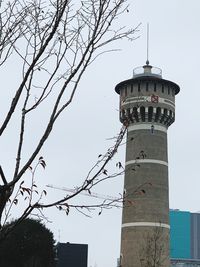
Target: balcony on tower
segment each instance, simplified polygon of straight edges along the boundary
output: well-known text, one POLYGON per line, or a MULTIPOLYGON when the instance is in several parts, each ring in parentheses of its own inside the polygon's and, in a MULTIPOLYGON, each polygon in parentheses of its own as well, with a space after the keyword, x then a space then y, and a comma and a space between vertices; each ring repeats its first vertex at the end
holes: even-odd
POLYGON ((146 65, 138 67, 136 67, 133 71, 133 78, 135 78, 145 76, 151 76, 159 78, 162 78, 162 70, 160 68, 154 67, 150 65, 149 66, 149 62, 147 60, 146 65))

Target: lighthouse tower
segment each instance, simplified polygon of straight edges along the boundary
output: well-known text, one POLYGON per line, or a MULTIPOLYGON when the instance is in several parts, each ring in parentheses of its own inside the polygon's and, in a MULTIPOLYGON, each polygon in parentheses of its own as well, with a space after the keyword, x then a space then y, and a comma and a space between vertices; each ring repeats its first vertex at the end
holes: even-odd
POLYGON ((121 238, 121 246, 120 267, 156 267, 161 266, 166 267, 170 267, 169 256, 169 213, 168 180, 167 132, 168 127, 175 121, 175 95, 179 93, 180 89, 178 85, 168 80, 163 79, 161 70, 151 66, 147 60, 146 65, 133 70, 133 78, 121 82, 115 87, 115 91, 120 95, 120 120, 123 124, 128 125, 126 148, 126 155, 125 172, 124 189, 126 196, 126 200, 123 208, 121 238))

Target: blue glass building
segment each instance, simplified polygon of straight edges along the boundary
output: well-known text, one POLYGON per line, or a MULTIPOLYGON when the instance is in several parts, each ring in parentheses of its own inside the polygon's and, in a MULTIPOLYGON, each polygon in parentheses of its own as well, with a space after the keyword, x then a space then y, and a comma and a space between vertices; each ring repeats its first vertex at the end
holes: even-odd
POLYGON ((170 210, 170 254, 172 266, 188 266, 186 267, 195 266, 200 266, 200 213, 192 213, 185 211, 174 210, 170 210))

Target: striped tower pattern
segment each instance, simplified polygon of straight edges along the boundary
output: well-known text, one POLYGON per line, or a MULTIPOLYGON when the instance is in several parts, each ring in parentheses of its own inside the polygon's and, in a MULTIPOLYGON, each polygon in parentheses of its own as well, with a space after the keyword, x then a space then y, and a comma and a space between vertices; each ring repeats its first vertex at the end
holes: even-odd
POLYGON ((167 132, 168 127, 175 121, 175 96, 180 90, 178 85, 170 81, 162 79, 161 70, 151 66, 147 63, 144 67, 134 69, 133 78, 122 82, 117 85, 115 90, 120 96, 120 121, 128 125, 124 187, 126 194, 126 200, 123 209, 121 237, 121 247, 120 266, 125 267, 144 267, 159 266, 170 267, 169 254, 169 215, 168 180, 167 132))

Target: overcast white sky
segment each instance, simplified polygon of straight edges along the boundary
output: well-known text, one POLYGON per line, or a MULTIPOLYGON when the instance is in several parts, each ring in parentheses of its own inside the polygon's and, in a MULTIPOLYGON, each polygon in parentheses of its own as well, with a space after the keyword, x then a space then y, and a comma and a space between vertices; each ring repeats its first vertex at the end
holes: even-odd
MULTIPOLYGON (((146 23, 150 22, 150 63, 154 66, 161 68, 163 72, 163 78, 179 84, 181 90, 176 99, 176 121, 170 128, 168 132, 168 140, 170 195, 170 208, 192 211, 200 211, 199 150, 200 122, 199 117, 200 113, 198 109, 200 93, 199 83, 200 41, 200 0, 150 0, 131 0, 129 11, 119 23, 133 27, 142 22, 139 34, 140 38, 133 42, 120 42, 115 45, 123 50, 114 54, 105 55, 98 59, 88 70, 85 74, 73 104, 65 115, 59 121, 56 128, 47 144, 43 150, 43 155, 47 162, 47 169, 41 176, 41 183, 72 188, 79 183, 96 160, 97 156, 107 148, 109 143, 106 139, 115 135, 121 127, 118 117, 118 96, 114 90, 115 85, 123 80, 131 78, 133 68, 143 65, 146 60, 146 23)), ((69 216, 63 215, 52 209, 46 213, 53 222, 46 225, 55 233, 55 238, 61 242, 85 243, 89 245, 89 260, 88 267, 116 267, 120 246, 121 210, 105 211, 100 217, 96 211, 91 219, 73 212, 69 216)), ((118 177, 116 181, 99 187, 98 192, 102 194, 115 195, 122 191, 123 185, 123 179, 118 177)), ((7 166, 7 172, 9 172, 9 159, 12 149, 13 132, 8 144, 1 144, 1 154, 0 159, 3 166, 7 166)), ((123 147, 118 156, 118 160, 124 161, 125 153, 123 147)), ((33 129, 38 126, 41 120, 31 122, 33 129)), ((63 191, 53 191, 54 196, 62 195, 63 191)), ((2 89, 7 88, 4 83, 2 89)), ((10 94, 5 90, 5 95, 10 94)))

